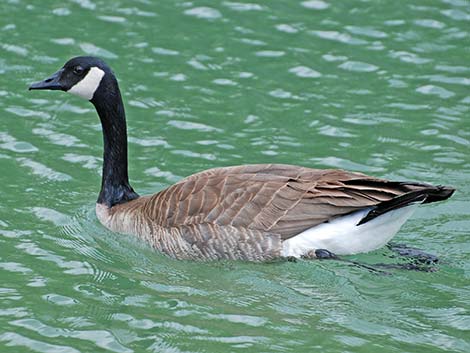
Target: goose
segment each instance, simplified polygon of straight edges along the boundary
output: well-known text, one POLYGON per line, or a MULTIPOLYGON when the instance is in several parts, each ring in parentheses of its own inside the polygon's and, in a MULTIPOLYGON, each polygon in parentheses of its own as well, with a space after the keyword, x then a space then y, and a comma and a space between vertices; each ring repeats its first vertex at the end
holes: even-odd
POLYGON ((231 259, 253 261, 267 261, 285 258, 320 258, 369 252, 380 248, 389 242, 419 205, 444 200, 450 197, 455 190, 451 187, 415 182, 385 180, 360 173, 329 169, 323 170, 284 164, 259 164, 221 167, 198 172, 153 195, 139 196, 129 184, 126 122, 125 111, 117 79, 109 66, 98 57, 80 56, 71 59, 58 71, 45 80, 32 84, 28 90, 59 90, 71 93, 89 101, 94 105, 102 126, 104 149, 101 188, 96 204, 96 215, 102 225, 114 232, 138 236, 159 251, 177 259, 202 260, 231 259))

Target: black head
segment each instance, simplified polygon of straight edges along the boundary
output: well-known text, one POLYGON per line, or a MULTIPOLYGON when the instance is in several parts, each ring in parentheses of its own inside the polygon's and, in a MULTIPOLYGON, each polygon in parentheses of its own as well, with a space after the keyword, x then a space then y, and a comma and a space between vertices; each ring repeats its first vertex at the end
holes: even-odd
POLYGON ((45 80, 32 84, 28 90, 62 90, 79 96, 91 101, 94 95, 99 89, 104 77, 110 76, 114 78, 112 71, 106 63, 99 58, 88 56, 80 56, 71 59, 58 71, 45 80))

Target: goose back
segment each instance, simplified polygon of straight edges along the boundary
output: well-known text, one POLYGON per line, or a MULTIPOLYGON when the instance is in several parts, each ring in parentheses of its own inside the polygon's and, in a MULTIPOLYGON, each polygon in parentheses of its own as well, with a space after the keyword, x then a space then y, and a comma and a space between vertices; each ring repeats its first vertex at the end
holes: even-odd
POLYGON ((309 228, 334 218, 393 198, 408 191, 405 187, 389 186, 387 181, 369 177, 365 175, 341 170, 321 170, 287 165, 271 164, 269 165, 249 165, 211 169, 191 176, 149 198, 143 210, 148 218, 165 227, 204 223, 273 232, 280 235, 283 241, 309 228))

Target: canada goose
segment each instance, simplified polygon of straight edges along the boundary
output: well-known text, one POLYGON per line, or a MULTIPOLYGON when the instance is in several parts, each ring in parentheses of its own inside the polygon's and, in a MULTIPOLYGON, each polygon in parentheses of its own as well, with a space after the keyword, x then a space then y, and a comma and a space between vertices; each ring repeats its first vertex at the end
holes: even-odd
POLYGON ((115 232, 137 235, 162 252, 179 259, 237 259, 261 261, 284 257, 323 257, 333 254, 352 254, 371 251, 382 247, 396 234, 418 205, 447 199, 455 192, 453 188, 413 182, 399 182, 380 179, 362 174, 340 170, 320 170, 297 166, 276 164, 235 166, 211 169, 194 174, 153 195, 139 196, 129 184, 128 172, 126 122, 124 107, 117 80, 110 67, 99 58, 84 56, 71 59, 57 72, 45 80, 31 85, 29 90, 63 90, 90 101, 95 107, 102 125, 104 144, 102 184, 96 206, 97 217, 104 226, 115 232))

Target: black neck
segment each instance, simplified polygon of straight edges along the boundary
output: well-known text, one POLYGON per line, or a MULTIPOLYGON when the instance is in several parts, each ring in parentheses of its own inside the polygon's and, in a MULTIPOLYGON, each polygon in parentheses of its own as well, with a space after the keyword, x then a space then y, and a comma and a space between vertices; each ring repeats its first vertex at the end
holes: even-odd
POLYGON ((127 141, 126 123, 124 107, 118 85, 115 77, 105 78, 91 101, 94 105, 100 118, 103 134, 104 147, 103 162, 103 168, 101 190, 97 202, 105 205, 111 207, 117 204, 124 203, 139 197, 130 186, 128 178, 127 141))

